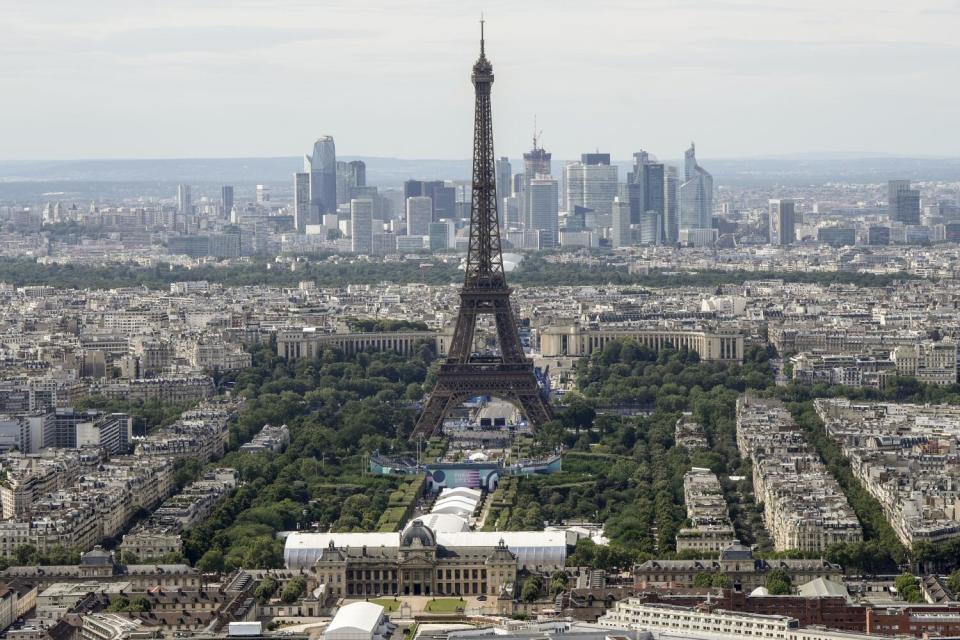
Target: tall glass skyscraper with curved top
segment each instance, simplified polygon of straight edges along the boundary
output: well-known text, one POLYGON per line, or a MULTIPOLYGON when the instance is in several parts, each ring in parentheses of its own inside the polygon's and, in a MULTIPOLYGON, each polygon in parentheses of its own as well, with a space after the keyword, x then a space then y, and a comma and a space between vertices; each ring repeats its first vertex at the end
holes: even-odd
POLYGON ((324 135, 318 138, 314 145, 312 154, 304 155, 304 171, 310 175, 310 203, 318 217, 327 214, 336 213, 337 205, 337 186, 336 155, 333 137, 324 135))
POLYGON ((685 152, 684 175, 684 181, 679 188, 679 229, 708 229, 712 227, 713 180, 711 174, 697 164, 694 145, 691 141, 691 147, 685 152))

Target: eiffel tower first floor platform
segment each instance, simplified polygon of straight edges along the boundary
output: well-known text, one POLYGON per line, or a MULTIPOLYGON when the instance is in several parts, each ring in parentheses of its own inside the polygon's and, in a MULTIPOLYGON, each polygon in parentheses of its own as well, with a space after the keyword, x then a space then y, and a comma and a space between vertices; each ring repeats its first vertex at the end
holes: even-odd
POLYGON ((416 440, 421 434, 426 438, 440 431, 444 420, 454 408, 473 397, 487 395, 511 402, 520 410, 531 426, 537 427, 553 418, 552 410, 540 390, 534 371, 532 361, 520 363, 446 363, 441 365, 436 385, 425 404, 411 437, 416 440))

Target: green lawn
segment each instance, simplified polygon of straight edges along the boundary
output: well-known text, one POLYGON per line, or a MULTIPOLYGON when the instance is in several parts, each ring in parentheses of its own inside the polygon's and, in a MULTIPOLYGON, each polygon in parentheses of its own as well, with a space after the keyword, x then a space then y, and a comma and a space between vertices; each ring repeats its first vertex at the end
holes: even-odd
POLYGON ((401 601, 390 598, 380 598, 369 600, 373 603, 384 607, 386 613, 390 613, 394 612, 400 607, 401 601))
POLYGON ((425 611, 433 613, 455 613, 458 608, 463 608, 466 604, 464 600, 449 598, 442 598, 429 601, 425 607, 425 611))

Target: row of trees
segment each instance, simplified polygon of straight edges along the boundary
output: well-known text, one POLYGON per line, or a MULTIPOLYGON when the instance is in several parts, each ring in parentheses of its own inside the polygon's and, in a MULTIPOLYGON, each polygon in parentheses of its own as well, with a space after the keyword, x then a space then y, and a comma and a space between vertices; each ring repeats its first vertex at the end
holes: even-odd
POLYGON ((357 332, 389 332, 412 331, 425 331, 430 328, 423 321, 416 321, 389 319, 357 318, 348 318, 346 322, 351 330, 357 332))
POLYGON ((80 551, 74 548, 55 546, 45 553, 41 553, 34 545, 24 544, 15 548, 11 557, 0 556, 0 571, 10 566, 59 565, 74 565, 79 563, 80 557, 80 551))
MULTIPOLYGON (((440 260, 427 257, 417 261, 388 262, 378 261, 348 261, 326 256, 314 256, 297 263, 295 270, 264 259, 226 265, 202 265, 189 268, 165 263, 150 267, 141 267, 127 263, 96 265, 61 264, 40 264, 28 257, 0 258, 0 281, 18 285, 47 285, 64 288, 109 288, 145 286, 152 289, 165 289, 173 282, 188 280, 204 280, 229 286, 270 286, 293 287, 301 280, 313 280, 320 286, 341 286, 347 284, 404 283, 449 284, 461 281, 463 276, 457 260, 440 260)), ((511 282, 527 286, 608 285, 633 285, 653 287, 714 286, 725 284, 741 284, 748 280, 775 278, 793 282, 828 284, 853 284, 866 287, 885 286, 913 277, 905 273, 879 275, 845 272, 782 272, 709 271, 632 274, 626 267, 607 264, 552 263, 537 255, 529 255, 510 275, 511 282)))
POLYGON ((380 282, 446 284, 462 279, 462 272, 458 271, 456 261, 413 261, 393 262, 369 261, 328 261, 315 258, 297 263, 296 270, 262 259, 226 265, 207 264, 188 268, 161 262, 154 267, 143 267, 121 262, 97 265, 61 264, 41 264, 32 258, 23 257, 9 258, 0 258, 0 281, 18 285, 47 285, 62 288, 86 288, 103 289, 144 286, 151 289, 166 290, 173 281, 204 280, 229 286, 262 286, 295 287, 302 280, 312 280, 319 286, 340 286, 348 284, 375 284, 380 282), (426 262, 430 267, 421 267, 426 262))
POLYGON ((346 357, 337 351, 324 352, 319 359, 288 362, 276 357, 268 345, 254 352, 254 366, 234 376, 237 390, 247 398, 247 405, 232 428, 232 444, 245 442, 265 424, 288 424, 292 442, 283 454, 261 453, 253 455, 231 452, 219 463, 237 468, 244 485, 221 503, 205 521, 185 534, 185 555, 203 571, 222 571, 241 566, 248 568, 278 568, 283 566, 283 542, 276 538, 276 532, 315 525, 340 531, 372 531, 398 483, 396 479, 366 474, 367 453, 372 450, 407 452, 414 421, 411 400, 421 398, 433 352, 426 346, 411 358, 391 353, 361 353, 346 357))
POLYGON ((568 404, 558 412, 557 420, 544 426, 537 435, 550 446, 563 445, 569 449, 560 474, 524 478, 518 489, 518 497, 508 525, 511 529, 540 528, 544 521, 585 519, 602 521, 611 544, 605 547, 581 540, 568 563, 607 569, 625 566, 648 557, 674 555, 676 533, 686 523, 683 502, 683 476, 692 465, 708 467, 722 474, 741 465, 736 447, 734 414, 736 398, 743 389, 762 390, 773 384, 767 351, 753 349, 743 365, 700 361, 696 353, 684 350, 665 350, 657 354, 632 340, 617 340, 578 365, 578 386, 584 395, 568 394, 568 404), (674 445, 675 424, 683 411, 691 411, 708 431, 712 449, 692 451, 674 445), (643 401, 650 400, 651 414, 627 417, 611 414, 595 414, 598 403, 643 401))
POLYGON ((191 408, 192 404, 165 403, 158 400, 136 401, 122 401, 94 395, 81 398, 74 404, 78 410, 95 409, 110 413, 124 413, 130 415, 133 421, 135 435, 146 435, 161 426, 168 425, 176 421, 182 412, 191 408))
POLYGON ((870 274, 851 272, 794 271, 790 272, 722 271, 654 272, 643 274, 630 273, 626 266, 612 265, 604 262, 594 265, 549 262, 540 255, 528 255, 510 276, 511 282, 529 286, 555 285, 559 286, 582 285, 636 285, 649 287, 714 286, 729 284, 741 284, 747 281, 767 279, 780 279, 790 282, 811 283, 827 285, 836 284, 853 284, 863 287, 876 287, 889 286, 898 281, 917 278, 905 272, 890 274, 870 274))

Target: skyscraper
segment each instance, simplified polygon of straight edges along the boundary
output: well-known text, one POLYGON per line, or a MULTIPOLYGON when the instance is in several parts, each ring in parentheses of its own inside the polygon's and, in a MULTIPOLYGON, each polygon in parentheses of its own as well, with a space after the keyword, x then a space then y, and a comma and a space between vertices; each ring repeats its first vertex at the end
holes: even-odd
POLYGON ((898 193, 897 209, 899 217, 899 221, 906 225, 920 225, 920 194, 919 190, 911 189, 903 190, 898 193))
POLYGON ((906 225, 918 225, 920 221, 920 214, 919 191, 911 189, 911 184, 909 180, 889 180, 888 185, 888 207, 889 219, 893 222, 900 222, 906 225))
POLYGON ((366 173, 365 162, 358 160, 346 162, 340 161, 336 161, 336 185, 337 201, 338 205, 347 203, 356 195, 355 188, 366 186, 366 173))
POLYGON ((769 204, 769 244, 780 246, 790 245, 796 241, 795 222, 795 201, 788 199, 770 199, 769 204))
POLYGON ((496 163, 496 182, 498 201, 498 205, 502 205, 504 199, 512 195, 512 167, 508 157, 501 157, 496 163))
POLYGON ((535 136, 533 140, 533 147, 531 151, 523 154, 524 166, 524 175, 527 179, 531 179, 539 175, 551 175, 552 170, 551 163, 552 154, 539 147, 539 139, 535 136))
POLYGON ((891 221, 899 221, 897 204, 898 206, 899 192, 910 189, 911 185, 910 180, 888 180, 888 216, 891 221))
POLYGON ((429 226, 429 247, 431 251, 444 250, 454 248, 456 244, 455 235, 455 226, 453 220, 441 220, 436 222, 431 222, 429 226))
POLYGON ((524 169, 523 173, 519 173, 514 183, 513 195, 518 197, 518 216, 525 226, 529 226, 530 197, 529 186, 530 181, 538 176, 550 176, 552 172, 551 160, 552 154, 539 146, 539 137, 535 134, 533 138, 533 145, 531 150, 523 155, 524 169))
MULTIPOLYGON (((647 152, 642 150, 634 154, 634 164, 633 171, 628 174, 627 181, 632 224, 641 224, 641 218, 650 218, 642 214, 652 211, 659 224, 664 225, 666 217, 665 180, 665 170, 664 165, 651 158, 647 152)), ((666 229, 663 228, 655 234, 658 244, 661 237, 666 236, 666 229)))
POLYGON ((336 212, 337 202, 337 190, 336 157, 334 139, 330 136, 321 136, 314 144, 312 155, 306 155, 304 161, 304 171, 310 174, 310 201, 320 215, 336 212))
POLYGON ((221 217, 229 220, 229 217, 234 205, 234 190, 233 186, 227 185, 221 186, 221 217))
POLYGON ((640 220, 638 224, 639 238, 640 244, 651 245, 658 245, 662 243, 662 231, 663 223, 661 214, 654 210, 648 210, 640 213, 640 220))
POLYGON ((663 226, 664 230, 663 241, 669 243, 676 243, 679 239, 679 185, 680 183, 676 167, 670 166, 666 166, 664 176, 664 189, 665 211, 663 226))
POLYGON ((351 251, 360 254, 371 254, 373 249, 373 201, 369 199, 351 199, 351 251))
POLYGON ((545 249, 554 248, 559 245, 559 237, 558 184, 557 180, 545 175, 541 175, 529 180, 529 229, 540 231, 540 247, 545 249))
POLYGON ((456 217, 456 187, 447 187, 443 181, 406 180, 404 184, 404 200, 413 197, 430 197, 433 204, 433 221, 446 218, 451 219, 456 217))
POLYGON ((632 245, 631 212, 631 203, 617 198, 613 204, 612 220, 613 220, 611 237, 612 247, 618 248, 632 245))
POLYGON ((713 181, 711 174, 704 169, 697 163, 695 155, 695 147, 692 142, 690 148, 685 152, 684 181, 679 188, 679 229, 707 229, 712 228, 713 181))
POLYGON ((588 165, 610 165, 611 158, 609 153, 601 153, 597 152, 595 153, 589 153, 581 154, 581 162, 588 165))
POLYGON ((185 216, 190 216, 193 212, 191 189, 190 185, 186 184, 178 184, 177 189, 177 210, 180 215, 185 216))
POLYGON ((415 196, 406 199, 406 221, 407 235, 414 236, 424 236, 429 234, 429 226, 432 221, 433 209, 432 199, 424 196, 415 196))
POLYGON ((297 231, 301 233, 305 232, 307 224, 315 224, 317 216, 313 215, 314 209, 311 204, 310 199, 310 174, 305 172, 299 172, 294 174, 294 225, 297 231))
POLYGON ((610 154, 582 154, 581 161, 568 164, 565 168, 566 190, 565 204, 567 212, 574 212, 576 207, 589 208, 602 226, 609 226, 614 198, 617 197, 618 167, 610 165, 610 154))
POLYGON ((432 190, 430 196, 433 203, 433 220, 448 219, 452 219, 456 217, 456 188, 451 186, 447 186, 439 182, 432 190))

